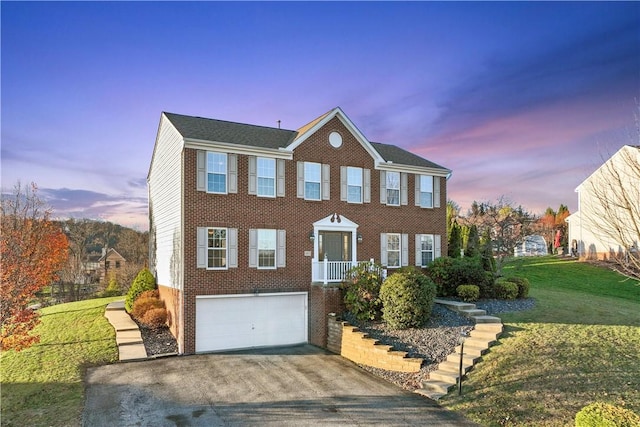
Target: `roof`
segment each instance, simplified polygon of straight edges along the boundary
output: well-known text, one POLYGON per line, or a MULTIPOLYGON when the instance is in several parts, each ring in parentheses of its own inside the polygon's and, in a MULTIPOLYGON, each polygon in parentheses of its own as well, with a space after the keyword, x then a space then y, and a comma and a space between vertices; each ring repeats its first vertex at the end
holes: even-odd
MULTIPOLYGON (((273 149, 295 148, 302 140, 307 139, 305 135, 324 120, 341 113, 347 122, 351 122, 338 106, 301 127, 297 131, 253 125, 165 112, 163 113, 185 139, 189 139, 234 144, 253 147, 273 149)), ((399 165, 448 170, 448 169, 394 145, 370 142, 362 135, 365 145, 369 145, 373 150, 371 154, 375 151, 384 161, 399 165)), ((355 132, 360 133, 354 125, 355 132)))
POLYGON ((432 168, 443 169, 447 169, 439 165, 412 153, 399 147, 394 145, 371 142, 371 144, 374 148, 381 156, 386 161, 403 165, 432 168))
POLYGON ((189 139, 195 139, 208 141, 221 142, 257 147, 277 149, 286 147, 290 142, 297 135, 296 131, 232 122, 206 118, 189 116, 165 112, 164 114, 171 122, 182 136, 189 139))

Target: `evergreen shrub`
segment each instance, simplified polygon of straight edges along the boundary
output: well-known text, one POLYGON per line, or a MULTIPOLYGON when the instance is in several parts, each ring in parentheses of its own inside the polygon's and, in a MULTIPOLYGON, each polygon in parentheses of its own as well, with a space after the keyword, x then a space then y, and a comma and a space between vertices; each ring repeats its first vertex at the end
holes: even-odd
POLYGON ((458 296, 465 302, 473 302, 478 300, 480 293, 480 288, 475 285, 460 285, 456 290, 458 296))
POLYGON ((412 268, 403 268, 386 278, 382 285, 380 292, 380 298, 382 302, 382 318, 392 329, 403 329, 422 326, 430 317, 436 294, 436 286, 430 278, 418 270, 412 268))
POLYGON ((515 299, 518 295, 518 287, 515 283, 511 282, 504 278, 500 278, 495 281, 493 288, 494 288, 494 297, 498 299, 510 300, 515 299))
POLYGON ((518 293, 517 298, 527 298, 529 293, 530 286, 530 282, 526 278, 514 276, 515 277, 509 277, 505 279, 516 284, 518 288, 518 293))
POLYGON ((127 294, 125 298, 125 308, 128 313, 131 313, 132 308, 135 301, 142 292, 155 289, 155 279, 151 272, 146 268, 144 268, 139 272, 134 280, 131 285, 127 294))
POLYGON ((380 290, 383 280, 383 266, 377 263, 363 262, 352 268, 345 274, 345 278, 341 286, 344 291, 344 301, 346 309, 354 315, 359 320, 372 320, 380 317, 381 302, 379 296, 380 290))

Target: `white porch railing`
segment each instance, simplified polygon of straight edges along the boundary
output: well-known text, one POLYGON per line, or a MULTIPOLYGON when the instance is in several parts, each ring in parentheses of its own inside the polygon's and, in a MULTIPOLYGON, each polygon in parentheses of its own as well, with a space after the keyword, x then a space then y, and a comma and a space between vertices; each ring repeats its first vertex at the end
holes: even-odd
POLYGON ((312 261, 312 282, 321 282, 324 284, 340 282, 342 281, 347 271, 359 263, 356 261, 329 261, 326 259, 322 261, 312 261))

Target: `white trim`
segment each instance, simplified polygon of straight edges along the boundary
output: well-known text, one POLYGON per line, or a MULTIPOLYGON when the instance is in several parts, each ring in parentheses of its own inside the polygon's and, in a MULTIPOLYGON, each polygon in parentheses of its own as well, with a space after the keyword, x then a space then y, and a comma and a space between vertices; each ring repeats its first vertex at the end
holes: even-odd
POLYGON ((432 168, 406 165, 395 163, 383 163, 381 164, 375 163, 375 170, 386 171, 403 172, 417 174, 430 175, 444 177, 448 177, 451 171, 447 169, 432 168))
POLYGON ((205 150, 208 151, 223 151, 227 153, 268 157, 279 158, 289 160, 293 160, 293 152, 283 149, 274 149, 250 146, 228 143, 188 138, 184 138, 184 148, 205 150))
POLYGON ((312 261, 317 262, 322 261, 319 255, 319 231, 330 231, 351 232, 351 242, 352 260, 354 263, 357 259, 357 230, 359 225, 350 220, 344 216, 340 216, 341 222, 338 223, 335 219, 334 213, 313 223, 314 233, 314 249, 312 261), (334 222, 330 222, 332 217, 334 217, 334 222))
POLYGON ((270 293, 262 293, 240 294, 235 294, 213 295, 196 295, 196 299, 214 299, 231 298, 246 297, 253 296, 251 297, 266 296, 276 296, 299 295, 308 295, 308 292, 272 292, 270 293))
POLYGON ((384 162, 384 159, 380 155, 373 147, 368 140, 345 114, 340 107, 336 107, 327 114, 313 126, 301 135, 298 136, 290 145, 286 147, 286 150, 293 151, 311 136, 336 116, 342 123, 355 137, 372 158, 377 162, 384 162))

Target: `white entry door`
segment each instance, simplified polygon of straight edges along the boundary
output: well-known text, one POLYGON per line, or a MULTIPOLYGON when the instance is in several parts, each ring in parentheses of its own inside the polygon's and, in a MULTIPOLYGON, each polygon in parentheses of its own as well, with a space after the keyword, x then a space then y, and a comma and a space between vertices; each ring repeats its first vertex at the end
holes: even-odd
POLYGON ((307 328, 308 311, 307 306, 307 292, 296 293, 249 294, 216 296, 196 296, 196 352, 203 352, 306 343, 308 339, 307 328))

